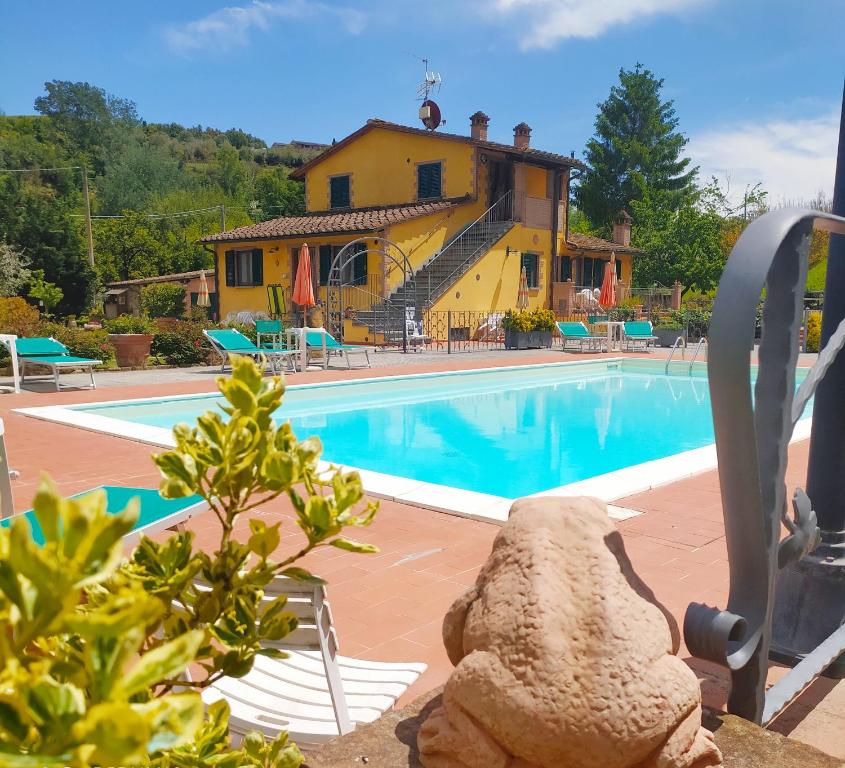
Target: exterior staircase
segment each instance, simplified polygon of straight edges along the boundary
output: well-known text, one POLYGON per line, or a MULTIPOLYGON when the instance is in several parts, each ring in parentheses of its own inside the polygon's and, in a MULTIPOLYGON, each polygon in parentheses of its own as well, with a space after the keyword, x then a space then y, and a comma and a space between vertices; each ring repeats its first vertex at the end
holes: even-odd
POLYGON ((508 192, 472 223, 467 226, 443 248, 434 254, 416 270, 411 278, 397 288, 382 301, 375 304, 369 310, 357 312, 356 323, 367 326, 372 333, 383 335, 386 343, 401 342, 405 320, 405 308, 414 310, 414 320, 419 321, 423 313, 475 264, 514 226, 512 192, 508 192))

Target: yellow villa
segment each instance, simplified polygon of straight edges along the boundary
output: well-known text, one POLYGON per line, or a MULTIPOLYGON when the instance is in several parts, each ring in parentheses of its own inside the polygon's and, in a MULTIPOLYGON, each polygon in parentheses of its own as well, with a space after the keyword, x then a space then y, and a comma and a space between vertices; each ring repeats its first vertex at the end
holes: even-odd
POLYGON ((523 122, 515 127, 513 145, 487 140, 489 117, 478 111, 470 117, 470 136, 418 129, 374 119, 291 174, 305 183, 306 215, 271 220, 210 235, 202 241, 215 247, 220 316, 245 310, 273 312, 272 298, 279 295, 290 313, 291 293, 301 248, 308 245, 316 297, 323 303, 330 330, 353 342, 384 343, 408 316, 420 321, 447 311, 502 312, 515 306, 522 268, 528 278, 529 308, 548 307, 565 314, 571 311, 578 290, 600 286, 606 262, 614 255, 623 292, 631 283, 632 259, 638 250, 630 246, 630 218, 622 211, 614 226, 613 242, 568 232, 568 204, 571 172, 585 168, 577 159, 531 147, 529 126, 523 122))

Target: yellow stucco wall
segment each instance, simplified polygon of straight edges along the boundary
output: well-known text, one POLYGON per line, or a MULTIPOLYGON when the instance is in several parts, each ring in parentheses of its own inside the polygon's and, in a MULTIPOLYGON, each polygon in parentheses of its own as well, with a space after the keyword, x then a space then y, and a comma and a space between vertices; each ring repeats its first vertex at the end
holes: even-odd
POLYGON ((549 231, 527 228, 517 224, 477 264, 460 278, 432 307, 432 311, 439 312, 450 310, 505 311, 516 307, 521 269, 521 252, 537 253, 539 257, 539 283, 537 288, 529 290, 529 309, 547 306, 551 257, 551 239, 549 231))
MULTIPOLYGON (((220 314, 223 319, 230 312, 247 311, 269 311, 267 285, 282 284, 288 312, 292 311, 291 296, 294 279, 292 249, 301 247, 305 243, 309 246, 310 254, 319 256, 319 245, 342 246, 362 236, 348 233, 349 235, 301 237, 261 241, 218 244, 216 248, 219 279, 219 294, 220 314), (244 250, 253 248, 263 248, 263 285, 254 287, 226 286, 225 252, 229 250, 244 250)), ((379 253, 369 253, 367 267, 368 283, 374 286, 382 284, 378 277, 383 269, 379 253)), ((314 297, 325 302, 326 291, 324 286, 319 286, 314 297)), ((369 249, 376 250, 371 239, 367 244, 369 249)), ((315 261, 319 270, 319 257, 315 261)), ((317 273, 315 281, 320 277, 317 273)))
POLYGON ((326 158, 306 173, 306 205, 308 211, 320 211, 329 209, 329 178, 336 175, 351 174, 350 185, 351 207, 363 207, 411 202, 417 200, 417 163, 443 161, 442 188, 444 197, 458 197, 468 194, 477 195, 475 149, 471 144, 437 138, 436 134, 428 136, 375 128, 326 158))
POLYGON ((547 171, 540 167, 527 165, 525 169, 526 193, 529 197, 547 198, 547 173, 553 173, 553 171, 547 171))

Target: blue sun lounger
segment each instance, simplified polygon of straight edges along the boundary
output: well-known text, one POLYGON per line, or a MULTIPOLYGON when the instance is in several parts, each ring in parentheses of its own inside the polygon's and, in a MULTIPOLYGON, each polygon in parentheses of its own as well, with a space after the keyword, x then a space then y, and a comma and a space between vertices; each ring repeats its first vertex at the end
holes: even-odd
POLYGON ((577 344, 580 351, 595 352, 600 352, 602 344, 606 342, 607 336, 593 336, 583 322, 574 321, 559 321, 556 324, 561 336, 564 351, 568 343, 573 344, 577 344))
MULTIPOLYGON (((74 495, 70 498, 78 498, 98 490, 105 490, 107 511, 113 514, 123 511, 131 499, 138 498, 140 505, 139 519, 132 531, 123 538, 126 543, 132 543, 144 535, 148 535, 180 525, 193 516, 202 512, 207 508, 207 502, 201 496, 192 496, 179 499, 164 499, 156 489, 118 486, 99 486, 74 495)), ((33 541, 40 545, 44 545, 44 536, 33 509, 28 511, 0 519, 0 526, 9 526, 14 519, 24 517, 29 522, 33 541)))
POLYGON ((225 372, 225 366, 231 356, 236 355, 248 356, 256 360, 263 356, 267 358, 275 374, 277 365, 281 373, 281 362, 287 363, 291 368, 295 370, 293 358, 297 355, 295 351, 259 347, 237 329, 206 329, 203 333, 221 358, 221 373, 225 372))
MULTIPOLYGON (((178 526, 193 516, 207 510, 207 501, 198 495, 177 499, 164 499, 156 489, 104 485, 76 494, 70 498, 78 498, 98 490, 105 490, 107 512, 114 514, 122 511, 132 498, 138 498, 140 506, 139 517, 132 531, 124 537, 124 541, 131 543, 146 535, 178 526)), ((10 471, 6 449, 4 422, 0 418, 0 526, 8 527, 13 520, 22 517, 29 522, 33 540, 40 545, 44 544, 43 533, 33 510, 13 515, 13 501, 10 476, 18 474, 10 471)))
POLYGON ((653 328, 651 322, 645 321, 629 321, 624 323, 624 335, 626 346, 629 350, 633 350, 638 342, 642 344, 645 351, 648 351, 649 343, 653 346, 657 338, 653 333, 653 328))
POLYGON ((24 383, 27 365, 39 365, 52 369, 55 386, 58 392, 61 388, 59 377, 62 370, 84 369, 88 371, 91 381, 90 388, 96 389, 93 367, 103 364, 101 360, 72 356, 65 345, 51 337, 16 338, 16 349, 20 370, 20 383, 24 383))
POLYGON ((305 340, 309 357, 313 357, 323 364, 324 369, 328 367, 329 357, 333 355, 339 355, 346 359, 347 367, 351 368, 350 353, 363 353, 366 359, 366 367, 371 367, 368 347, 343 344, 339 342, 325 329, 319 329, 309 329, 305 331, 305 340))

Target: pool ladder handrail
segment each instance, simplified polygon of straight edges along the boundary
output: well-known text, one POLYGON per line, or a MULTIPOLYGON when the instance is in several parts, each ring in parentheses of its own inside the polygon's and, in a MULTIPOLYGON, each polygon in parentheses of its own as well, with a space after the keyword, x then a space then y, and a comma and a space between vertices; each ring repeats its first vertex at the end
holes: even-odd
POLYGON ((702 347, 706 345, 707 341, 706 337, 701 337, 698 342, 695 349, 694 353, 690 361, 689 371, 689 375, 691 375, 693 371, 694 364, 699 353, 702 347))
POLYGON ((686 339, 682 336, 678 336, 674 343, 673 343, 671 351, 666 363, 665 369, 665 373, 668 374, 669 370, 670 364, 679 345, 684 349, 686 348, 686 339))

